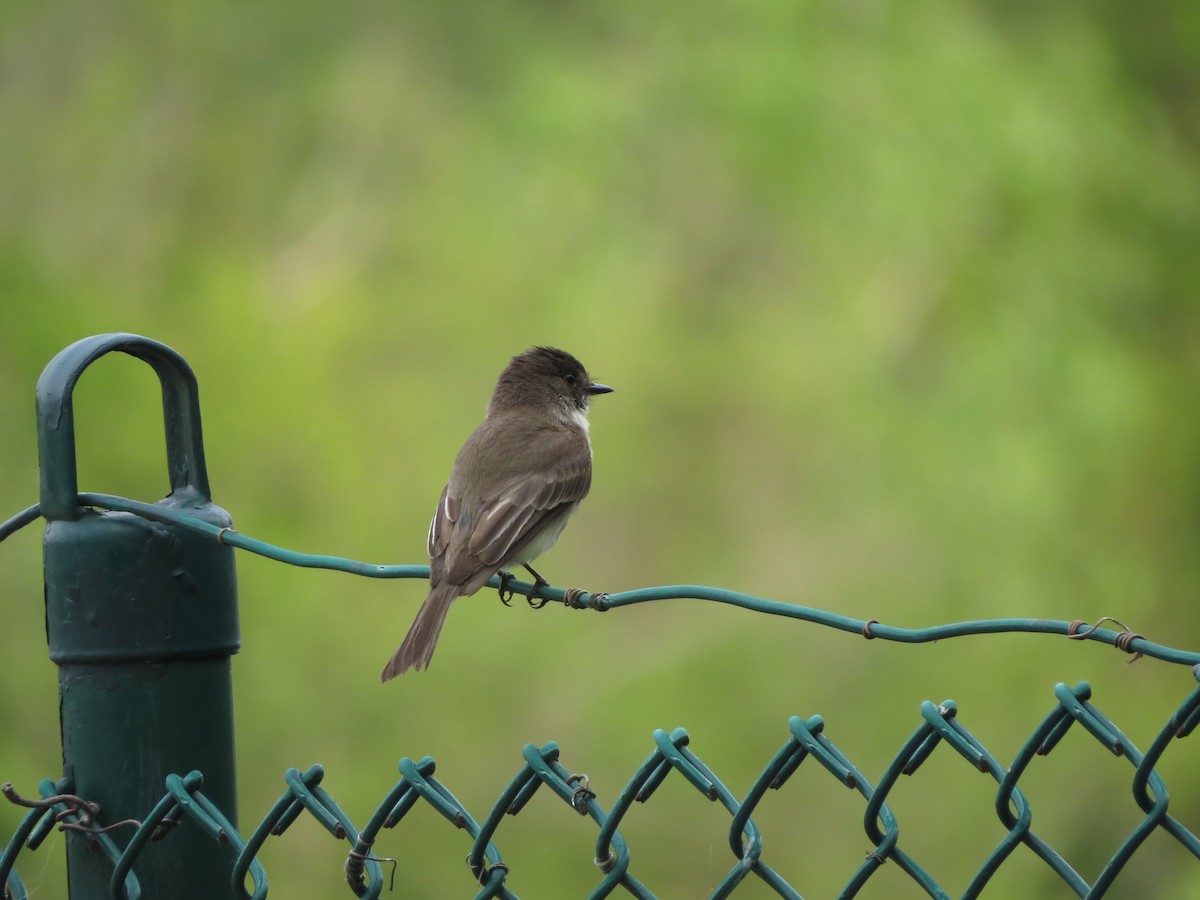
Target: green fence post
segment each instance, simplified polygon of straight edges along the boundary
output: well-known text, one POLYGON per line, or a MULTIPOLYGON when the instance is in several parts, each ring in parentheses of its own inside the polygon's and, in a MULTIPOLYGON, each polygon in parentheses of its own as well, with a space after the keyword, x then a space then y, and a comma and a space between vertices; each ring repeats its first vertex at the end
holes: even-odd
MULTIPOLYGON (((47 522, 43 541, 49 657, 58 665, 64 773, 74 780, 74 793, 100 804, 99 825, 144 818, 165 792, 165 775, 202 771, 204 792, 236 826, 231 656, 240 646, 233 550, 204 536, 128 514, 81 508, 78 501, 72 392, 84 369, 105 353, 120 351, 148 362, 161 380, 171 493, 158 504, 224 527, 232 524, 228 513, 211 503, 202 440, 196 379, 187 363, 169 347, 135 334, 106 334, 84 339, 61 351, 45 369, 36 387, 42 512, 47 522)), ((220 900, 234 897, 228 856, 195 823, 185 820, 138 855, 133 867, 145 898, 220 900)), ((74 900, 108 899, 112 865, 86 835, 68 831, 66 841, 70 897, 74 900)), ((126 847, 134 828, 126 826, 109 833, 119 847, 126 847)))

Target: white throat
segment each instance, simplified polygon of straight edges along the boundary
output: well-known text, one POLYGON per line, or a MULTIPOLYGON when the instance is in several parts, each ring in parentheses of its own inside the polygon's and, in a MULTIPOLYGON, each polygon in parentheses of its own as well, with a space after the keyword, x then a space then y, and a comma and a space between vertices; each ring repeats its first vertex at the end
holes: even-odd
POLYGON ((586 436, 590 434, 590 428, 588 419, 585 411, 581 410, 573 406, 568 413, 568 419, 582 430, 586 436))

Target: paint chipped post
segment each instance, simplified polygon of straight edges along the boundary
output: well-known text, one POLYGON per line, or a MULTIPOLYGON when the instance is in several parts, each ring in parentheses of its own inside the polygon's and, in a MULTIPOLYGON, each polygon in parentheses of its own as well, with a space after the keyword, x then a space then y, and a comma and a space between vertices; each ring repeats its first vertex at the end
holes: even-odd
MULTIPOLYGON (((189 365, 168 346, 133 334, 106 334, 84 339, 61 351, 46 367, 37 385, 41 510, 47 523, 43 542, 48 655, 58 665, 64 774, 72 780, 72 792, 101 807, 93 828, 144 817, 166 793, 165 776, 203 772, 202 792, 237 825, 231 658, 240 645, 233 550, 197 533, 127 513, 92 510, 79 505, 72 393, 81 373, 102 355, 120 351, 149 363, 162 383, 170 493, 159 505, 220 526, 232 525, 229 515, 211 502, 203 448, 196 379, 189 365)), ((231 865, 222 848, 184 814, 178 822, 138 854, 131 870, 143 898, 169 897, 179 900, 232 900, 231 865)), ((70 899, 109 898, 114 862, 94 835, 68 830, 66 839, 70 899)), ((134 836, 136 825, 126 824, 107 832, 118 853, 134 836)))

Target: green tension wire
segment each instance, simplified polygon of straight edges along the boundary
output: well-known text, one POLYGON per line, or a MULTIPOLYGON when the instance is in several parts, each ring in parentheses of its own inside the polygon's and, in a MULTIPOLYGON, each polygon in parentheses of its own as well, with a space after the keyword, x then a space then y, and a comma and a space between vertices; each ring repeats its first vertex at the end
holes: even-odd
MULTIPOLYGON (((681 599, 695 599, 731 605, 757 612, 801 620, 874 639, 906 643, 927 643, 965 636, 1002 633, 1037 633, 1106 643, 1135 656, 1146 656, 1181 665, 1200 665, 1200 652, 1182 650, 1153 642, 1127 629, 1115 631, 1085 622, 1027 618, 1005 618, 966 621, 921 628, 907 628, 858 619, 802 605, 770 600, 744 593, 702 585, 667 585, 606 594, 549 587, 535 588, 534 584, 509 578, 503 589, 546 601, 559 602, 574 608, 589 608, 601 611, 648 602, 681 599)), ((372 564, 330 555, 308 554, 282 548, 160 506, 106 494, 79 493, 80 505, 135 514, 156 521, 176 525, 204 534, 227 545, 293 566, 325 569, 374 578, 428 578, 428 565, 392 565, 372 564)), ((31 506, 0 525, 0 541, 39 518, 39 506, 31 506)), ((498 575, 487 583, 493 588, 502 586, 498 575)))

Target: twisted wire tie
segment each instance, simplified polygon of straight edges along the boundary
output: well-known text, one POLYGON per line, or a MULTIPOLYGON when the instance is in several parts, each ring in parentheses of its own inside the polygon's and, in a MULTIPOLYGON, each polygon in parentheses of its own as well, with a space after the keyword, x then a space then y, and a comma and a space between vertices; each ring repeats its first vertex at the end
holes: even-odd
MULTIPOLYGON (((485 881, 494 870, 502 870, 506 879, 511 870, 506 862, 499 862, 489 866, 481 866, 477 881, 480 886, 483 886, 485 881)), ((470 858, 469 854, 466 860, 470 866, 470 858)))
POLYGON ((350 851, 344 867, 348 883, 361 885, 363 881, 363 873, 366 861, 370 861, 391 864, 388 891, 394 890, 394 883, 398 862, 395 858, 387 857, 376 857, 369 852, 374 842, 359 837, 354 849, 350 851))
POLYGON ((582 815, 587 815, 587 804, 598 796, 590 788, 587 774, 572 774, 565 780, 568 786, 575 785, 572 794, 570 802, 574 809, 582 815))
POLYGON ((345 871, 348 878, 353 877, 357 883, 361 883, 365 860, 369 859, 369 851, 374 841, 367 841, 359 837, 354 848, 349 854, 345 866, 345 871))
POLYGON ((1104 616, 1085 630, 1080 630, 1090 624, 1083 620, 1073 620, 1068 627, 1068 639, 1081 640, 1086 638, 1096 631, 1106 622, 1110 622, 1120 627, 1123 631, 1114 639, 1114 646, 1125 653, 1133 654, 1125 665, 1129 665, 1144 657, 1144 653, 1132 651, 1130 647, 1133 641, 1139 639, 1144 639, 1143 635, 1133 631, 1121 621, 1111 616, 1104 616))
MULTIPOLYGON (((125 819, 103 826, 92 824, 101 811, 100 805, 93 801, 89 801, 77 795, 64 793, 37 800, 30 800, 20 795, 10 781, 0 786, 0 793, 15 805, 30 809, 48 810, 57 805, 62 805, 66 807, 54 816, 60 831, 73 831, 89 835, 97 835, 106 834, 121 827, 130 826, 137 828, 142 827, 142 822, 135 819, 125 819), (74 822, 65 821, 66 816, 76 815, 80 821, 74 822)), ((178 824, 171 820, 164 820, 164 824, 178 824)))

